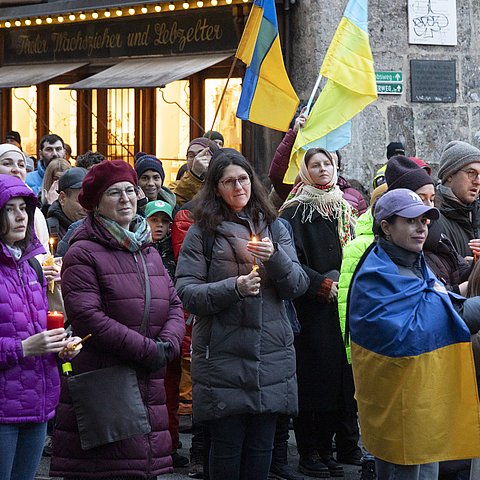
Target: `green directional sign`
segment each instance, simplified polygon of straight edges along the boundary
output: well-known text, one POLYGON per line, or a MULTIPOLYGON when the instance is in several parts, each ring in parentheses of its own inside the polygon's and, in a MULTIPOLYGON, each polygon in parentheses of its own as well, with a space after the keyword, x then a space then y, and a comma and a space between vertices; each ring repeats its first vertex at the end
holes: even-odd
POLYGON ((375 72, 376 80, 377 84, 378 82, 391 83, 399 83, 403 82, 403 73, 400 71, 377 71, 379 72, 375 72))
POLYGON ((378 83, 377 81, 377 93, 380 94, 402 94, 403 92, 403 84, 399 83, 378 83))

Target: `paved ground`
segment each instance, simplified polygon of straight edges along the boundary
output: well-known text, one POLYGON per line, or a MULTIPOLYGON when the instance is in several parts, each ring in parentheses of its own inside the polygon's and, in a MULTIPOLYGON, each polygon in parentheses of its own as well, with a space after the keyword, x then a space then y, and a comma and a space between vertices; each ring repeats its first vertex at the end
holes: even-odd
MULTIPOLYGON (((39 470, 36 477, 37 480, 53 480, 55 477, 49 477, 48 473, 50 460, 48 457, 43 457, 39 470)), ((289 463, 293 466, 297 467, 298 459, 297 452, 293 432, 290 432, 289 449, 289 463)), ((163 477, 157 477, 162 480, 178 480, 182 479, 184 480, 189 479, 188 474, 188 469, 178 469, 172 474, 161 476, 163 477)), ((344 467, 345 473, 344 480, 357 480, 360 478, 359 467, 355 466, 345 465, 344 467)), ((182 433, 180 437, 183 447, 179 451, 180 454, 188 456, 188 451, 190 447, 191 439, 191 434, 182 433)), ((312 478, 310 477, 305 477, 305 480, 312 478)))

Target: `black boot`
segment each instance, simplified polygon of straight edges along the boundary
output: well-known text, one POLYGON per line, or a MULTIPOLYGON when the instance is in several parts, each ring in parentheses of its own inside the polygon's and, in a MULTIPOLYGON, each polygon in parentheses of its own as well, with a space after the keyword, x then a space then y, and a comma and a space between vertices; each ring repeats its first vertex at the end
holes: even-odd
POLYGON ((290 418, 285 415, 279 415, 277 419, 276 429, 272 454, 271 466, 270 467, 269 478, 284 480, 304 480, 303 476, 296 472, 296 470, 289 466, 287 457, 288 451, 288 444, 289 432, 288 427, 290 418))
POLYGON ((269 473, 269 478, 273 479, 284 480, 304 480, 303 475, 299 474, 295 469, 287 464, 282 464, 278 463, 276 464, 272 463, 269 473))

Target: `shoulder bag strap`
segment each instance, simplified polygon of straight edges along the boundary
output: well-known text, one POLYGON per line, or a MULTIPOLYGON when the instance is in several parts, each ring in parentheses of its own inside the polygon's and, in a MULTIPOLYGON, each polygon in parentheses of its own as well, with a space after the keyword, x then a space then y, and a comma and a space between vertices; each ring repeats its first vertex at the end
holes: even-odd
POLYGON ((145 335, 148 327, 149 321, 149 312, 151 301, 151 292, 149 276, 147 266, 143 255, 141 251, 139 253, 143 265, 145 282, 145 305, 143 315, 142 323, 140 328, 139 333, 145 335))

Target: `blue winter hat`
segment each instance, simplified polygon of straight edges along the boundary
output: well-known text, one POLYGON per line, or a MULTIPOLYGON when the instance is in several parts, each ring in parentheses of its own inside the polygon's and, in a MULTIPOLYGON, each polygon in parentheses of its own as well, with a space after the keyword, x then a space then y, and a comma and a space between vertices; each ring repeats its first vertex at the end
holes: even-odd
POLYGON ((162 163, 158 158, 153 155, 147 154, 143 152, 138 152, 135 156, 135 160, 134 167, 136 172, 139 178, 143 175, 144 171, 151 170, 158 172, 162 179, 162 184, 165 178, 165 174, 162 163))

